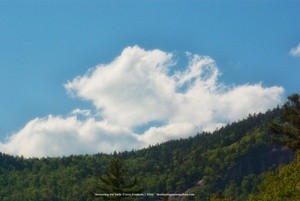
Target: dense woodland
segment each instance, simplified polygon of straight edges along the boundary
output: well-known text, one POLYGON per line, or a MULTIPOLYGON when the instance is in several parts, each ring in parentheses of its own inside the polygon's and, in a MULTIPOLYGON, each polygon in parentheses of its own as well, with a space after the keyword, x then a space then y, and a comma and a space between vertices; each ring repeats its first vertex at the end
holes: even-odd
MULTIPOLYGON (((274 109, 263 114, 254 114, 245 119, 225 126, 212 133, 200 133, 187 139, 174 140, 140 150, 127 151, 120 153, 71 156, 55 158, 38 158, 25 159, 21 157, 16 157, 0 153, 0 200, 6 201, 11 200, 37 201, 50 200, 54 201, 65 200, 107 200, 112 198, 95 196, 95 194, 110 191, 117 188, 109 188, 109 182, 113 182, 109 171, 117 171, 128 192, 132 192, 149 193, 194 193, 194 197, 183 197, 182 200, 294 200, 300 200, 300 156, 296 157, 299 150, 291 148, 288 139, 283 137, 286 143, 275 139, 271 126, 279 128, 282 115, 287 109, 283 107, 274 109), (115 168, 118 164, 113 165, 116 160, 121 164, 120 168, 115 168)), ((178 198, 158 197, 124 198, 117 197, 116 200, 181 200, 178 198)))

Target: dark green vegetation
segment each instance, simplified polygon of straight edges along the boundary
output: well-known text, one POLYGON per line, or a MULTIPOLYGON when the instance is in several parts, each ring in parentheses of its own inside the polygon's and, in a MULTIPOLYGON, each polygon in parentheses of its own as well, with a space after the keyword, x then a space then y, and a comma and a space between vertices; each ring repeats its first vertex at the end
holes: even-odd
POLYGON ((281 116, 280 122, 278 121, 273 122, 270 128, 273 133, 276 134, 276 137, 273 137, 273 141, 281 144, 285 145, 294 151, 300 150, 300 95, 298 94, 293 94, 288 97, 288 101, 284 104, 283 108, 283 112, 281 116))
POLYGON ((100 178, 101 182, 99 186, 99 192, 101 193, 93 193, 95 197, 100 197, 104 198, 104 197, 108 200, 129 200, 131 199, 130 195, 135 194, 142 193, 143 191, 136 179, 136 176, 133 180, 129 181, 131 180, 127 178, 126 179, 127 169, 124 164, 124 163, 118 156, 114 156, 114 157, 110 162, 108 167, 106 171, 100 178), (123 196, 109 196, 111 197, 105 196, 100 196, 104 194, 120 194, 123 196))
POLYGON ((263 180, 260 186, 260 193, 256 195, 251 195, 248 200, 255 201, 259 200, 264 201, 279 201, 284 200, 295 201, 299 201, 300 199, 300 153, 297 151, 297 156, 298 160, 296 160, 292 163, 288 165, 282 166, 275 171, 269 172, 263 175, 263 180))
MULTIPOLYGON (((124 152, 113 155, 101 154, 92 155, 73 156, 58 158, 27 159, 0 154, 0 200, 84 200, 99 200, 103 198, 95 197, 93 193, 103 193, 105 190, 109 191, 116 186, 114 176, 109 178, 111 173, 117 175, 113 162, 119 164, 120 176, 123 181, 121 190, 126 187, 129 192, 140 191, 142 188, 144 193, 195 193, 193 200, 247 200, 249 196, 253 200, 276 200, 268 194, 274 195, 273 191, 277 191, 277 200, 285 200, 280 198, 290 198, 289 200, 297 200, 296 194, 300 191, 299 164, 296 160, 292 163, 294 156, 294 152, 281 144, 272 143, 269 126, 275 119, 279 119, 282 109, 277 108, 264 114, 249 115, 247 119, 228 125, 212 133, 202 133, 190 138, 170 141, 162 144, 137 151, 124 152)), ((145 197, 139 200, 158 200, 158 198, 145 197)))
POLYGON ((279 143, 288 147, 294 151, 296 160, 292 163, 288 165, 281 167, 275 171, 263 174, 263 180, 260 186, 260 193, 256 195, 250 195, 249 200, 292 200, 300 200, 300 94, 293 94, 288 97, 288 101, 284 105, 282 114, 280 119, 274 121, 270 127, 271 131, 273 131, 274 135, 272 138, 273 142, 279 143))

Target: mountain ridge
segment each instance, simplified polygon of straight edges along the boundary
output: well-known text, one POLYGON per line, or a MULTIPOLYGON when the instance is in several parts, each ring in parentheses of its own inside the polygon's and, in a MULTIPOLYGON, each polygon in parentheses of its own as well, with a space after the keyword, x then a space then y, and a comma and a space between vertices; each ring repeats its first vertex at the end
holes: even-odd
MULTIPOLYGON (((0 200, 94 200, 88 192, 97 192, 99 184, 99 178, 105 171, 111 159, 116 156, 123 160, 128 169, 127 177, 137 179, 147 193, 179 193, 190 192, 195 194, 194 200, 209 200, 215 197, 233 198, 237 200, 245 200, 249 194, 258 192, 258 185, 261 181, 261 174, 267 171, 275 169, 282 164, 293 162, 293 154, 290 150, 271 142, 268 126, 274 119, 279 118, 282 108, 276 108, 265 113, 249 115, 246 119, 229 124, 212 133, 204 132, 185 139, 173 140, 139 150, 126 151, 109 155, 100 153, 92 155, 84 155, 50 158, 38 158, 25 159, 21 157, 15 157, 0 153, 0 200), (201 186, 197 185, 198 181, 202 181, 201 186), (12 187, 17 187, 18 191, 12 187)), ((154 200, 151 198, 145 197, 140 200, 154 200)))

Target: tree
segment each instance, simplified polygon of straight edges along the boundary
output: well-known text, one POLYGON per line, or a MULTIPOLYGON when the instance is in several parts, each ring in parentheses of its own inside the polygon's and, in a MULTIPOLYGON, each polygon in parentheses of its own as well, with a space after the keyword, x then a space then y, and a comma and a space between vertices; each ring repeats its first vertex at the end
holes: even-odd
MULTIPOLYGON (((123 162, 120 158, 115 157, 111 160, 108 168, 106 173, 100 177, 100 181, 101 181, 99 189, 100 189, 101 193, 101 194, 97 193, 93 194, 97 197, 103 197, 104 194, 110 194, 111 196, 106 197, 106 199, 115 200, 121 200, 121 199, 134 193, 141 193, 142 189, 138 184, 136 178, 132 179, 134 180, 129 180, 126 178, 127 170, 123 162)), ((133 200, 132 197, 131 200, 133 200)))
MULTIPOLYGON (((300 200, 300 162, 296 161, 288 165, 281 166, 277 171, 273 171, 263 174, 263 180, 260 186, 260 191, 257 195, 253 194, 249 196, 248 201, 255 201, 260 200, 258 201, 281 200, 292 200, 290 201, 300 200)), ((298 158, 300 157, 300 152, 297 152, 298 158)))
POLYGON ((270 127, 271 131, 276 135, 273 137, 273 141, 284 145, 288 147, 294 151, 296 151, 300 149, 300 95, 298 94, 293 94, 288 97, 288 101, 284 104, 283 109, 283 111, 280 122, 273 122, 271 126, 270 127))

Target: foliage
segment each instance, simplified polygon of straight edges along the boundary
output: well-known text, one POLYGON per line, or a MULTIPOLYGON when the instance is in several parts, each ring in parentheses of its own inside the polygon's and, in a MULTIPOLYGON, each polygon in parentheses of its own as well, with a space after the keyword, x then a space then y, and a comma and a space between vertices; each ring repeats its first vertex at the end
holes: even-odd
POLYGON ((289 147, 290 148, 295 151, 300 149, 300 95, 298 94, 293 94, 288 97, 288 101, 284 104, 283 109, 282 117, 281 118, 281 122, 274 122, 271 126, 271 131, 278 135, 272 139, 274 140, 274 141, 289 147))
MULTIPOLYGON (((259 194, 250 196, 248 200, 253 201, 260 200, 264 201, 289 200, 293 201, 300 200, 300 160, 295 160, 294 162, 288 165, 282 166, 276 171, 269 172, 264 175, 263 181, 260 187, 261 190, 259 194)), ((297 153, 297 158, 300 159, 300 152, 297 153)))
MULTIPOLYGON (((120 196, 106 196, 105 198, 109 200, 120 200, 127 197, 131 197, 128 195, 135 193, 140 193, 144 190, 138 185, 136 178, 132 181, 130 181, 126 178, 127 170, 123 162, 120 158, 115 157, 111 159, 109 166, 107 170, 100 178, 100 184, 99 189, 101 194, 110 194, 118 195, 120 196)), ((102 197, 104 196, 99 196, 100 194, 96 193, 95 192, 95 197, 102 197)), ((132 200, 132 196, 130 199, 132 200)))
MULTIPOLYGON (((118 166, 123 187, 135 181, 127 178, 136 178, 140 186, 144 186, 144 193, 195 193, 194 200, 208 200, 212 199, 235 200, 245 200, 250 193, 257 193, 262 173, 276 168, 281 164, 290 163, 293 159, 293 153, 289 150, 275 144, 270 143, 270 135, 268 126, 281 112, 280 107, 262 114, 254 114, 243 120, 228 125, 219 129, 213 133, 201 133, 187 139, 174 140, 137 151, 125 151, 116 155, 125 163, 120 165, 118 161, 110 163, 114 155, 101 154, 91 155, 72 156, 59 158, 25 159, 21 157, 15 157, 0 153, 0 200, 34 200, 73 200, 88 201, 96 199, 91 193, 100 191, 99 187, 103 182, 114 183, 112 174, 117 175, 115 166, 118 166), (126 172, 122 167, 127 167, 126 172), (100 177, 102 174, 102 182, 100 177)), ((144 200, 158 200, 158 198, 145 197, 144 200)))
POLYGON ((253 194, 249 197, 249 200, 300 200, 300 94, 293 94, 288 97, 288 101, 284 104, 280 122, 274 121, 270 127, 272 132, 276 135, 273 137, 273 141, 281 144, 288 147, 293 150, 296 154, 296 160, 292 164, 284 166, 279 167, 276 171, 270 171, 264 174, 259 193, 253 194))

